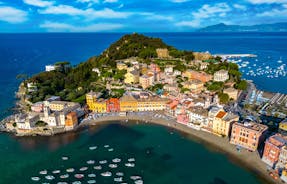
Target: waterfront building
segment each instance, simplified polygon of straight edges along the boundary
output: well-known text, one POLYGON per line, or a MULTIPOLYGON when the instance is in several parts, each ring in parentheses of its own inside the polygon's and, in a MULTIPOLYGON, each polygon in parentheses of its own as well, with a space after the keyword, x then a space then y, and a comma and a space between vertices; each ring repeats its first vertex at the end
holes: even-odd
POLYGON ((185 125, 188 125, 189 120, 188 116, 185 112, 181 112, 183 113, 177 115, 177 122, 185 125))
POLYGON ((282 172, 281 177, 280 177, 282 181, 284 181, 286 184, 287 180, 287 171, 285 168, 282 172))
POLYGON ((169 58, 170 56, 169 57, 169 52, 167 48, 157 48, 156 51, 158 58, 169 58))
POLYGON ((120 110, 124 112, 134 111, 138 111, 138 102, 136 98, 134 96, 130 95, 124 95, 124 96, 120 98, 120 110))
POLYGON ((208 81, 212 80, 213 76, 212 78, 212 75, 210 75, 204 72, 199 72, 192 70, 188 69, 190 70, 186 70, 183 74, 184 77, 188 77, 190 79, 194 79, 199 80, 204 83, 208 82, 208 81))
POLYGON ((69 130, 71 130, 75 128, 78 124, 78 120, 77 113, 75 112, 71 112, 66 115, 65 124, 65 128, 69 130))
POLYGON ((79 103, 64 101, 51 101, 53 102, 48 102, 50 110, 53 111, 61 111, 66 108, 80 108, 80 104, 79 103))
POLYGON ((235 115, 231 113, 228 113, 222 110, 220 110, 215 116, 213 119, 212 125, 213 133, 217 135, 225 136, 229 136, 231 127, 233 123, 238 121, 239 120, 239 116, 235 115))
POLYGON ((139 78, 139 82, 143 89, 145 89, 153 85, 154 79, 154 75, 150 74, 146 75, 144 75, 139 78))
POLYGON ((44 106, 43 102, 38 102, 34 103, 31 107, 31 111, 36 112, 42 112, 44 107, 44 106))
POLYGON ((107 108, 106 101, 105 99, 97 99, 91 103, 88 104, 89 110, 90 110, 97 113, 103 113, 107 112, 107 108))
POLYGON ((252 151, 256 151, 259 145, 263 142, 265 135, 266 132, 268 128, 266 125, 261 124, 253 122, 246 122, 242 123, 234 123, 232 126, 232 130, 230 142, 232 144, 240 146, 248 150, 252 151))
POLYGON ((224 93, 228 94, 229 98, 235 100, 236 101, 238 97, 238 90, 234 88, 226 88, 228 89, 224 89, 223 92, 224 93))
POLYGON ((217 82, 224 82, 229 79, 229 76, 228 71, 224 70, 220 70, 214 73, 214 79, 213 80, 217 82))
POLYGON ((135 84, 139 82, 139 72, 135 70, 131 71, 130 71, 125 74, 125 77, 124 82, 128 84, 135 84))
POLYGON ((204 83, 199 80, 195 79, 193 80, 187 81, 183 83, 183 87, 188 89, 192 91, 190 92, 196 93, 200 93, 204 88, 204 83))
POLYGON ((273 168, 277 163, 279 159, 280 152, 283 146, 285 146, 287 142, 287 139, 281 135, 279 133, 268 138, 265 142, 264 150, 262 158, 263 161, 267 164, 273 168))
POLYGON ((106 103, 107 108, 107 112, 120 112, 120 102, 118 98, 111 98, 107 100, 106 103))
POLYGON ((200 127, 203 126, 208 126, 208 110, 205 109, 201 107, 192 107, 194 108, 190 108, 185 111, 187 112, 189 119, 189 124, 192 125, 196 125, 200 127))
POLYGON ((120 70, 127 70, 127 65, 126 64, 121 62, 117 62, 117 69, 120 70))
POLYGON ((283 169, 287 169, 287 146, 286 144, 282 147, 281 147, 278 161, 275 167, 277 167, 275 168, 281 170, 283 169))
POLYGON ((30 113, 27 115, 20 115, 15 117, 15 121, 17 129, 17 131, 20 130, 18 131, 25 130, 29 130, 36 126, 35 125, 40 119, 39 114, 35 113, 30 113))
POLYGON ((137 99, 138 103, 138 111, 161 111, 166 109, 166 105, 168 101, 168 99, 164 98, 154 97, 151 97, 147 98, 143 98, 137 99))

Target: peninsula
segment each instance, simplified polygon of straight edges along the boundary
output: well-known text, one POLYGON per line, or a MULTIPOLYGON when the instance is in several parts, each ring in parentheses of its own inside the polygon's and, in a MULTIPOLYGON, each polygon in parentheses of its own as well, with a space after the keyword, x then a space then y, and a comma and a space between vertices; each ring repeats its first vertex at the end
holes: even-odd
POLYGON ((228 61, 226 57, 215 56, 207 53, 179 50, 164 43, 161 39, 148 37, 136 34, 125 35, 98 56, 91 57, 88 61, 81 63, 73 68, 69 62, 60 62, 46 66, 46 71, 27 78, 23 75, 17 76, 23 79, 17 94, 18 99, 19 113, 11 115, 1 122, 1 130, 11 132, 19 136, 42 135, 52 135, 74 130, 82 126, 97 124, 112 120, 126 121, 131 120, 142 121, 146 123, 151 122, 181 130, 222 148, 228 153, 234 155, 243 162, 252 164, 251 169, 259 172, 273 182, 287 181, 287 143, 286 96, 281 94, 270 95, 261 101, 263 93, 258 93, 252 83, 242 79, 238 65, 228 61), (263 115, 272 118, 272 124, 270 119, 259 119, 263 115), (236 154, 242 153, 241 157, 236 154), (276 106, 276 111, 272 107, 276 106), (257 97, 261 94, 261 98, 257 97))

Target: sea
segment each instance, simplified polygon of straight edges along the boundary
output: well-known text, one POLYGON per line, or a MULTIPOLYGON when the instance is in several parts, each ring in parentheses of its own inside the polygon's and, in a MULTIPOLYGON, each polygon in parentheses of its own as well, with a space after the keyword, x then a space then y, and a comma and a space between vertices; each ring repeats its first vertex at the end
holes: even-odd
MULTIPOLYGON (((173 133, 163 127, 138 125, 130 126, 110 125, 99 129, 86 129, 82 131, 53 137, 29 138, 16 138, 7 134, 0 134, 0 183, 36 183, 29 178, 39 175, 39 171, 45 169, 51 170, 58 169, 62 171, 69 167, 78 168, 88 164, 84 163, 89 159, 105 159, 109 161, 114 157, 126 158, 130 156, 136 158, 136 166, 132 168, 126 168, 122 162, 118 169, 123 171, 127 176, 137 174, 143 177, 144 183, 195 183, 210 184, 233 183, 261 183, 255 175, 235 164, 223 154, 214 151, 177 132, 173 133), (113 147, 114 151, 106 153, 103 144, 108 144, 113 147), (88 149, 90 145, 96 145, 100 148, 92 152, 88 149), (64 155, 68 155, 70 159, 65 162, 60 158, 64 155)), ((30 33, 28 34, 0 34, 0 120, 11 113, 15 103, 14 97, 20 81, 15 78, 19 74, 26 74, 30 76, 45 70, 45 65, 52 64, 59 61, 69 61, 73 66, 85 61, 92 56, 98 55, 112 43, 117 40, 126 33, 30 33)), ((243 58, 232 61, 242 65, 240 69, 243 73, 243 78, 253 80, 258 89, 274 92, 287 93, 287 76, 282 75, 287 71, 286 67, 287 61, 287 33, 143 33, 148 36, 158 37, 168 44, 180 49, 205 52, 209 52, 213 54, 256 54, 257 58, 243 58)), ((102 177, 97 173, 97 183, 112 183, 114 177, 102 177)), ((41 176, 41 183, 46 180, 41 176)), ((51 183, 56 183, 54 179, 51 183)))

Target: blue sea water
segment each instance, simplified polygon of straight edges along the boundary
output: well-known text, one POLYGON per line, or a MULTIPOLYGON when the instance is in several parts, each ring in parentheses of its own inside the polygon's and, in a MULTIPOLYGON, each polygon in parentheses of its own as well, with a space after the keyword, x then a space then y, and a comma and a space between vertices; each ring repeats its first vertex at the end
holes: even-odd
MULTIPOLYGON (((91 56, 98 55, 112 43, 119 39, 125 33, 71 33, 67 34, 63 33, 44 33, 42 34, 0 34, 0 103, 0 118, 2 118, 10 112, 6 110, 13 107, 14 93, 17 89, 19 82, 15 78, 17 74, 24 73, 31 76, 44 70, 45 65, 54 63, 58 61, 69 61, 73 64, 77 64, 85 61, 91 56)), ((257 66, 270 66, 275 68, 283 64, 287 64, 287 33, 148 33, 145 35, 162 38, 168 44, 180 49, 199 51, 208 51, 213 54, 233 54, 246 53, 259 55, 257 58, 247 58, 242 60, 250 62, 250 67, 254 68, 253 64, 257 64, 257 66), (283 62, 280 65, 277 61, 281 58, 283 62)), ((278 78, 254 77, 243 75, 243 77, 254 81, 258 88, 269 91, 287 93, 287 76, 278 78)))

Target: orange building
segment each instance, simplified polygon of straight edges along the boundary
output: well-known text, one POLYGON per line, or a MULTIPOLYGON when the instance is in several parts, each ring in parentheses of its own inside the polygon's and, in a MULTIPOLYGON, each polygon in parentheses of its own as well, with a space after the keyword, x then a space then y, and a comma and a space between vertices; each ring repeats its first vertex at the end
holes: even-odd
POLYGON ((73 129, 74 127, 78 125, 78 120, 76 112, 71 112, 67 114, 66 117, 65 123, 65 127, 69 129, 73 129))
POLYGON ((213 78, 213 76, 208 74, 204 72, 199 72, 192 70, 188 70, 184 72, 184 76, 190 78, 188 79, 193 79, 200 80, 200 81, 205 83, 206 82, 211 81, 213 78))
POLYGON ((262 162, 263 161, 270 166, 273 167, 275 166, 279 159, 280 154, 282 147, 286 145, 287 141, 286 137, 284 137, 280 134, 277 134, 270 137, 266 140, 263 154, 262 158, 262 162))
POLYGON ((106 103, 107 112, 120 112, 120 102, 118 98, 111 98, 107 100, 106 103))
POLYGON ((232 127, 231 137, 230 139, 230 143, 233 144, 240 146, 247 149, 251 151, 256 151, 258 147, 259 144, 264 140, 264 136, 266 131, 268 128, 266 125, 258 124, 260 123, 250 122, 245 122, 244 124, 242 123, 234 123, 232 127))

